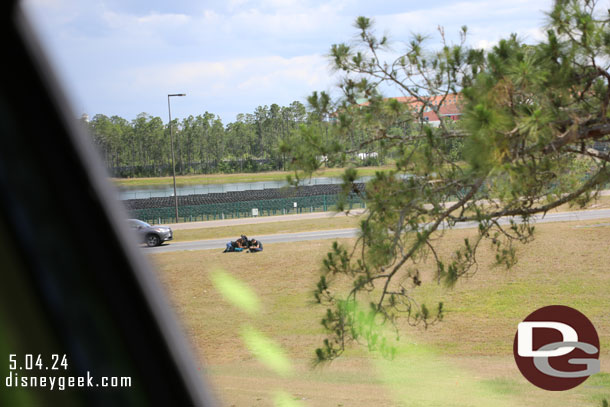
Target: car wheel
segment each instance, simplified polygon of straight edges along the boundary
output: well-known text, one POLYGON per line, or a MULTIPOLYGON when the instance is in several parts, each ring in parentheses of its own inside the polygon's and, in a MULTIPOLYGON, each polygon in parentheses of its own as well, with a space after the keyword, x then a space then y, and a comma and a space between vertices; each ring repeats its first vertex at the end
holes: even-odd
POLYGON ((150 234, 146 236, 146 242, 147 246, 151 247, 158 246, 161 242, 159 236, 158 236, 154 234, 150 234))

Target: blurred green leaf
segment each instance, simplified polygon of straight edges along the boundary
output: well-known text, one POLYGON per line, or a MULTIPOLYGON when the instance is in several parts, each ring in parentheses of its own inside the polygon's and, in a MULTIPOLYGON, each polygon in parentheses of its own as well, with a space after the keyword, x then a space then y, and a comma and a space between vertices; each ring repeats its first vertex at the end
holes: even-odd
POLYGON ((248 285, 226 272, 218 270, 211 273, 210 277, 215 288, 226 300, 236 307, 245 312, 252 314, 260 311, 260 302, 257 296, 248 285))
POLYGON ((250 351, 258 360, 276 373, 282 376, 286 376, 292 372, 292 365, 290 361, 282 348, 276 343, 259 331, 251 327, 245 327, 242 331, 242 338, 247 347, 250 351))

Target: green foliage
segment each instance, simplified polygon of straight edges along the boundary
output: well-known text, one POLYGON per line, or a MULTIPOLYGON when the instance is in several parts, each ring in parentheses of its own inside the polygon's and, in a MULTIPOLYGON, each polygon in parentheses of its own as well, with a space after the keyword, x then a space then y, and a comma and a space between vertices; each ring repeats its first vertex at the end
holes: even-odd
MULTIPOLYGON (((488 52, 467 47, 466 28, 461 29, 459 44, 448 43, 440 27, 440 45, 428 50, 423 36, 414 34, 403 54, 388 62, 381 57, 390 45, 386 37, 377 37, 373 20, 359 16, 354 25, 357 32, 356 42, 331 45, 330 61, 343 76, 339 86, 344 96, 332 104, 337 110, 317 133, 306 127, 293 134, 294 140, 284 151, 296 157, 292 163, 301 176, 313 174, 321 165, 315 158, 323 155, 328 162, 352 163, 358 153, 374 151, 394 157, 395 170, 377 174, 366 187, 367 213, 361 223, 358 242, 350 248, 335 244, 323 263, 323 271, 313 298, 327 310, 322 323, 328 335, 316 354, 320 361, 338 357, 349 342, 363 342, 374 347, 379 343, 375 336, 362 333, 355 304, 372 303, 365 313, 366 321, 394 324, 397 318, 405 315, 410 323, 428 325, 443 319, 443 304, 433 310, 415 300, 421 282, 417 264, 431 258, 436 265, 436 282, 450 287, 477 271, 477 250, 483 241, 489 241, 495 253, 495 267, 511 268, 518 260, 516 243, 527 243, 533 239, 532 215, 544 213, 565 203, 584 205, 610 180, 610 125, 608 107, 610 103, 610 75, 607 64, 610 57, 609 19, 607 10, 596 10, 594 1, 556 1, 549 15, 546 39, 537 44, 524 44, 515 34, 501 41, 488 52), (437 247, 445 229, 464 222, 477 222, 477 233, 449 256, 442 256, 437 247), (457 105, 462 114, 457 122, 442 113, 457 105), (405 99, 387 98, 378 91, 388 88, 405 99), (345 279, 352 282, 347 290, 335 288, 345 279)), ((344 177, 343 195, 354 194, 354 172, 348 169, 344 177)), ((310 101, 320 107, 320 96, 314 93, 310 101)))
MULTIPOLYGON (((313 122, 328 114, 330 108, 328 96, 323 93, 320 98, 324 114, 312 110, 308 112, 304 104, 295 101, 288 106, 281 107, 277 104, 257 107, 252 114, 239 114, 234 122, 224 125, 219 117, 207 112, 201 115, 187 117, 181 121, 173 120, 171 125, 174 139, 176 174, 254 172, 286 169, 290 158, 278 146, 289 139, 299 126, 313 122)), ((143 113, 131 122, 116 116, 95 115, 89 123, 85 123, 105 162, 112 175, 119 177, 163 176, 172 174, 169 125, 164 125, 162 119, 143 113)))

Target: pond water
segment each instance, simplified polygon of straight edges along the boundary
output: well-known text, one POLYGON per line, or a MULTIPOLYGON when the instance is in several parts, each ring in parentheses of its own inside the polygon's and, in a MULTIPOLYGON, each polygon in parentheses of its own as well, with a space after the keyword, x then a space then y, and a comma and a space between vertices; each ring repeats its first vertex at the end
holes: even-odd
MULTIPOLYGON (((178 196, 197 194, 220 193, 234 191, 259 190, 273 188, 280 188, 287 185, 287 181, 264 181, 260 182, 238 183, 216 184, 197 185, 181 186, 177 185, 176 191, 178 196)), ((119 199, 123 200, 132 199, 143 199, 155 197, 166 197, 173 196, 173 184, 163 185, 165 186, 143 187, 136 187, 132 188, 124 187, 119 188, 119 199)), ((339 184, 342 182, 340 178, 323 177, 307 179, 303 181, 303 185, 316 185, 339 184)), ((358 178, 358 182, 365 182, 373 178, 368 176, 358 178)))

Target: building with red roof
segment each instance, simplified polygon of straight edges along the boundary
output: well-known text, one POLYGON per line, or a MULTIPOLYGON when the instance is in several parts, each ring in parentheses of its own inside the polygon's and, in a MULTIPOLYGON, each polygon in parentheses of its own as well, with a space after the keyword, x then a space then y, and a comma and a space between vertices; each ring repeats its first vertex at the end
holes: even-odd
MULTIPOLYGON (((420 111, 424 121, 429 123, 432 125, 439 125, 440 123, 439 115, 454 121, 459 120, 462 114, 461 105, 462 98, 460 94, 447 94, 428 97, 420 97, 420 98, 408 96, 389 98, 387 99, 394 99, 399 102, 409 104, 411 109, 415 114, 420 115, 420 111), (424 104, 420 99, 424 99, 428 102, 425 107, 424 104), (438 111, 438 116, 432 107, 433 105, 438 111)), ((366 101, 359 104, 362 106, 367 106, 370 102, 366 101)))

